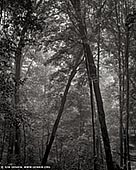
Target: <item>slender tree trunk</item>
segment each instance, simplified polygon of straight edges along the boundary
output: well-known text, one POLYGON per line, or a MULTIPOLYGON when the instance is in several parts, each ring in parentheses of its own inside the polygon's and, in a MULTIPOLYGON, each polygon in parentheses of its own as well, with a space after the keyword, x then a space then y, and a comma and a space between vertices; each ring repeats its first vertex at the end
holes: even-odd
POLYGON ((25 125, 23 123, 23 130, 24 142, 23 151, 24 151, 23 164, 24 166, 26 162, 26 134, 25 125))
POLYGON ((130 161, 129 146, 129 29, 127 26, 126 31, 126 47, 125 60, 126 76, 126 114, 127 118, 126 123, 126 141, 127 143, 126 142, 127 148, 126 146, 127 150, 127 164, 128 170, 131 170, 130 161))
MULTIPOLYGON (((96 144, 96 148, 97 158, 101 163, 103 166, 103 156, 102 143, 101 138, 100 127, 99 116, 98 115, 100 114, 97 113, 97 131, 96 144)), ((101 33, 100 28, 100 24, 99 26, 99 30, 98 35, 99 33, 98 40, 98 45, 97 43, 98 47, 98 51, 97 55, 98 53, 97 68, 98 76, 98 80, 99 82, 99 77, 100 63, 100 38, 101 40, 100 33, 101 33)))
POLYGON ((16 80, 15 87, 15 107, 16 113, 14 114, 16 114, 15 118, 16 116, 15 125, 15 152, 16 162, 17 166, 19 164, 21 160, 20 155, 20 143, 21 138, 20 136, 21 134, 19 122, 18 120, 20 119, 19 114, 19 91, 20 81, 21 65, 21 50, 20 48, 18 49, 17 50, 15 61, 15 82, 16 80))
POLYGON ((98 56, 97 61, 97 69, 98 79, 99 81, 99 77, 100 65, 100 53, 101 39, 101 19, 102 7, 104 4, 102 6, 102 0, 99 0, 99 5, 100 7, 98 15, 98 36, 97 47, 98 45, 97 51, 98 49, 97 54, 97 58, 98 56))
MULTIPOLYGON (((78 107, 79 117, 79 136, 82 136, 83 132, 83 126, 82 113, 82 104, 79 98, 78 102, 78 106, 76 107, 78 107)), ((81 149, 81 145, 79 145, 78 148, 78 170, 81 170, 81 154, 80 153, 81 149)))
POLYGON ((61 104, 56 120, 53 127, 49 142, 46 147, 46 148, 43 159, 42 160, 42 165, 46 165, 47 161, 52 145, 54 141, 57 129, 62 115, 66 101, 67 95, 72 81, 77 71, 77 67, 79 66, 82 61, 81 59, 80 62, 78 60, 72 71, 69 77, 68 83, 67 84, 63 95, 61 100, 61 104))
POLYGON ((89 69, 89 64, 86 59, 86 66, 88 77, 90 92, 90 98, 91 106, 92 118, 92 122, 93 136, 93 151, 94 163, 93 161, 94 165, 93 169, 96 170, 96 147, 95 132, 95 128, 94 113, 94 102, 93 93, 92 80, 91 81, 89 74, 90 76, 89 69))
MULTIPOLYGON (((98 49, 97 54, 97 70, 98 80, 99 82, 99 78, 100 64, 100 50, 101 36, 101 8, 99 13, 98 20, 99 20, 98 23, 99 21, 98 26, 98 36, 97 47, 98 45, 97 51, 98 49)), ((100 150, 101 150, 100 146, 101 148, 101 140, 100 127, 98 115, 98 112, 96 116, 97 121, 97 125, 96 123, 97 128, 96 143, 96 150, 97 158, 99 161, 101 157, 100 155, 102 154, 100 150)), ((99 6, 103 5, 102 4, 102 1, 100 0, 99 2, 99 6)))
POLYGON ((93 149, 94 163, 94 170, 96 170, 96 160, 97 162, 96 158, 97 160, 96 153, 96 145, 95 132, 95 121, 94 116, 95 118, 94 109, 94 104, 93 91, 92 82, 89 83, 90 88, 90 92, 91 104, 92 118, 92 122, 93 134, 93 149))
POLYGON ((40 140, 38 140, 38 150, 40 163, 42 160, 42 154, 41 147, 40 140))
POLYGON ((126 135, 126 129, 124 127, 124 134, 123 132, 124 138, 124 170, 127 170, 127 142, 126 138, 127 140, 126 135))
POLYGON ((41 146, 41 155, 43 159, 44 149, 44 130, 45 132, 44 128, 44 124, 42 127, 42 133, 41 146))
POLYGON ((4 146, 6 134, 6 119, 4 122, 4 127, 2 124, 3 128, 2 134, 3 134, 2 138, 2 142, 0 156, 0 162, 1 162, 3 158, 4 146))
POLYGON ((120 7, 121 9, 120 5, 121 5, 119 2, 115 1, 115 3, 116 9, 115 7, 116 15, 117 24, 118 32, 118 45, 117 43, 118 47, 118 61, 119 65, 118 68, 119 72, 118 70, 119 84, 119 105, 120 121, 120 167, 123 167, 123 123, 122 116, 123 118, 122 111, 122 107, 123 109, 122 102, 122 70, 121 63, 122 65, 121 52, 121 32, 120 28, 121 20, 121 12, 120 7))
POLYGON ((9 127, 9 132, 8 143, 8 147, 7 160, 7 164, 10 164, 14 162, 12 162, 13 158, 13 152, 14 138, 14 129, 11 124, 9 127))
POLYGON ((122 107, 122 78, 121 73, 122 75, 121 70, 121 57, 119 54, 119 106, 120 120, 120 167, 123 167, 123 122, 122 107))
MULTIPOLYGON (((79 136, 81 137, 84 132, 84 124, 82 112, 82 103, 79 97, 79 100, 77 99, 78 104, 77 105, 78 110, 79 114, 79 120, 80 118, 79 123, 79 136)), ((81 165, 82 167, 82 161, 81 150, 82 146, 80 144, 78 147, 78 170, 81 170, 82 169, 81 165)))

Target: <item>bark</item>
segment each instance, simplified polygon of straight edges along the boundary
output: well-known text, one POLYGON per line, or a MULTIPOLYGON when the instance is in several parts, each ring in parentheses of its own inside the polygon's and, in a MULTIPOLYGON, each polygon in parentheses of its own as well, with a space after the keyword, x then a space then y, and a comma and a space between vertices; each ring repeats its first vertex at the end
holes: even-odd
POLYGON ((96 170, 96 147, 95 132, 95 128, 94 113, 94 102, 93 93, 92 80, 91 81, 89 74, 90 76, 89 70, 89 66, 88 68, 89 64, 86 59, 86 66, 88 77, 90 92, 90 96, 91 106, 92 118, 92 122, 93 136, 93 151, 94 161, 94 165, 93 169, 96 170))
POLYGON ((63 96, 62 96, 60 108, 55 122, 53 127, 49 142, 46 147, 46 148, 43 159, 42 158, 42 163, 40 164, 45 165, 46 165, 47 161, 52 145, 54 141, 58 126, 63 112, 66 101, 67 95, 72 81, 77 71, 77 67, 79 66, 82 61, 81 59, 79 62, 78 60, 72 71, 69 77, 68 82, 65 89, 63 96))
POLYGON ((23 37, 21 37, 17 50, 15 56, 15 96, 14 94, 15 102, 15 109, 16 113, 15 111, 16 116, 15 125, 15 150, 16 164, 19 164, 21 160, 20 155, 20 148, 21 136, 20 125, 19 118, 20 120, 19 113, 19 104, 20 100, 19 95, 20 79, 21 69, 21 65, 22 51, 22 47, 23 49, 22 45, 24 36, 23 34, 23 37))
POLYGON ((21 134, 20 130, 20 126, 18 121, 19 117, 19 92, 20 79, 21 65, 21 48, 20 46, 17 50, 15 58, 15 82, 16 80, 15 87, 15 107, 16 113, 15 128, 15 150, 16 164, 19 164, 20 160, 20 141, 21 143, 20 139, 21 141, 20 132, 21 134))
POLYGON ((9 136, 8 147, 7 160, 7 164, 11 164, 13 159, 13 152, 14 138, 14 129, 10 124, 10 128, 9 126, 10 130, 9 128, 9 136))
MULTIPOLYGON (((99 21, 98 26, 98 36, 97 47, 98 45, 97 51, 98 49, 97 54, 97 72, 98 80, 99 82, 99 77, 100 63, 100 47, 101 43, 100 45, 101 41, 101 16, 102 10, 103 4, 102 6, 102 1, 100 0, 99 2, 99 6, 101 6, 99 11, 98 20, 99 20, 98 23, 99 21)), ((96 127, 97 129, 96 136, 96 149, 97 159, 99 160, 103 157, 99 156, 102 155, 101 151, 99 150, 101 150, 100 146, 101 148, 100 144, 101 146, 101 141, 100 126, 98 117, 98 113, 96 116, 97 125, 96 123, 96 127)))
POLYGON ((123 139, 124 142, 124 170, 127 170, 127 144, 126 140, 127 142, 126 137, 126 129, 124 129, 124 134, 123 132, 124 138, 123 137, 124 141, 123 139))
MULTIPOLYGON (((2 142, 0 156, 0 164, 3 158, 4 146, 6 134, 6 119, 4 122, 3 132, 1 133, 3 134, 2 138, 2 142)), ((2 126, 3 126, 3 125, 2 124, 2 126)))
POLYGON ((116 18, 117 22, 118 34, 118 62, 119 64, 118 68, 119 72, 118 70, 119 84, 119 105, 120 121, 120 167, 123 167, 123 121, 122 118, 123 120, 122 110, 123 112, 122 108, 123 110, 122 99, 123 101, 122 96, 122 70, 121 63, 122 65, 121 52, 121 32, 120 28, 121 18, 120 4, 118 4, 115 0, 115 4, 116 18))
POLYGON ((122 106, 122 83, 121 68, 121 57, 119 54, 119 106, 120 120, 120 167, 123 167, 123 121, 122 106))
POLYGON ((40 140, 38 140, 38 150, 40 163, 42 161, 42 157, 41 148, 40 140))
POLYGON ((24 46, 24 41, 25 35, 27 31, 28 25, 29 24, 27 20, 28 20, 29 14, 30 16, 29 11, 26 18, 26 22, 21 32, 20 41, 19 41, 17 49, 15 55, 15 95, 14 93, 15 103, 16 116, 15 125, 15 153, 16 161, 16 165, 19 165, 21 162, 20 148, 21 138, 20 121, 19 104, 20 100, 20 96, 19 92, 20 84, 21 68, 22 51, 22 50, 24 46))
POLYGON ((45 129, 44 128, 44 124, 42 127, 42 133, 41 146, 41 157, 43 157, 44 151, 44 133, 45 129))
MULTIPOLYGON (((82 103, 80 99, 79 100, 77 99, 78 104, 77 105, 78 111, 80 115, 78 116, 80 116, 79 127, 79 136, 83 136, 82 135, 84 131, 84 123, 83 119, 82 115, 83 117, 82 112, 82 103)), ((81 152, 80 154, 81 149, 81 145, 79 145, 78 150, 78 163, 77 167, 79 167, 76 169, 81 170, 82 169, 81 164, 82 164, 81 160, 82 162, 81 156, 81 152)))
POLYGON ((24 141, 23 150, 24 154, 23 161, 23 165, 25 165, 26 159, 26 134, 25 125, 23 123, 23 131, 24 141))
POLYGON ((100 45, 101 41, 101 17, 102 9, 105 3, 105 1, 102 5, 102 0, 100 0, 99 3, 100 8, 98 14, 97 18, 98 16, 98 39, 97 44, 98 48, 96 49, 98 50, 97 53, 98 57, 97 60, 98 58, 97 63, 97 69, 98 79, 99 81, 99 76, 100 62, 100 47, 101 43, 100 45))
POLYGON ((131 170, 130 161, 129 146, 129 131, 128 133, 129 127, 129 29, 127 26, 126 31, 126 47, 125 60, 126 76, 126 114, 127 118, 126 123, 126 144, 127 146, 126 145, 127 151, 127 162, 128 170, 131 170))

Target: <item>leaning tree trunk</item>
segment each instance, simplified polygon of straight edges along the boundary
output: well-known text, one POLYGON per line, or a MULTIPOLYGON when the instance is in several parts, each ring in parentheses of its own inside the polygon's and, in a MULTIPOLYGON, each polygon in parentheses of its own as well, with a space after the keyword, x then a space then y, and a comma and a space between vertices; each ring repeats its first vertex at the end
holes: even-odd
POLYGON ((97 105, 98 111, 98 115, 101 129, 104 146, 106 157, 107 169, 110 170, 114 170, 114 167, 112 157, 110 143, 107 128, 105 119, 105 115, 102 98, 99 85, 98 77, 96 71, 96 67, 94 61, 93 55, 88 42, 87 35, 87 30, 83 20, 83 16, 82 16, 80 0, 70 0, 71 3, 75 12, 75 13, 77 20, 77 26, 80 33, 80 35, 82 42, 85 55, 85 57, 88 63, 89 75, 88 75, 90 80, 91 79, 93 82, 94 91, 97 105))
MULTIPOLYGON (((99 82, 99 78, 100 64, 100 56, 101 40, 101 20, 102 8, 103 4, 102 6, 102 0, 99 1, 99 6, 101 6, 98 13, 98 34, 97 49, 97 72, 98 80, 99 82)), ((98 162, 101 158, 102 161, 102 153, 100 148, 101 146, 100 147, 101 143, 101 140, 100 127, 98 116, 98 114, 95 116, 97 116, 96 119, 97 123, 96 124, 96 152, 98 162)))
POLYGON ((99 121, 100 123, 102 135, 104 146, 106 157, 107 166, 108 170, 114 170, 114 168, 113 164, 111 151, 109 138, 106 124, 105 117, 104 109, 103 104, 102 98, 100 90, 99 83, 96 72, 96 68, 93 60, 93 56, 91 50, 90 51, 90 46, 86 43, 87 44, 82 44, 84 45, 84 49, 86 54, 86 58, 87 58, 89 65, 88 63, 89 67, 89 72, 90 72, 89 76, 92 76, 88 78, 93 79, 93 84, 95 96, 97 105, 99 121))
POLYGON ((43 159, 42 160, 42 165, 46 165, 47 161, 52 145, 54 141, 57 129, 62 115, 66 101, 67 95, 72 81, 77 71, 77 67, 79 66, 82 61, 81 59, 79 62, 78 60, 72 71, 69 77, 69 79, 64 92, 63 96, 62 96, 60 108, 55 122, 53 127, 49 142, 46 147, 46 148, 43 159))

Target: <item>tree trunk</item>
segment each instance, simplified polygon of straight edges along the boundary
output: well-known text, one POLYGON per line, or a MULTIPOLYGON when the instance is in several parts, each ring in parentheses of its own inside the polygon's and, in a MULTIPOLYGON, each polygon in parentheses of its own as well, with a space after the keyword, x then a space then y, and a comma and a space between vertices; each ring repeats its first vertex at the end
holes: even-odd
MULTIPOLYGON (((100 9, 98 17, 99 22, 98 20, 98 36, 97 47, 98 45, 97 52, 97 72, 98 80, 99 82, 99 78, 100 64, 100 53, 101 37, 101 13, 102 13, 101 9, 102 5, 102 1, 100 0, 99 2, 99 6, 101 6, 100 9)), ((96 127, 97 131, 96 132, 96 151, 97 159, 99 162, 101 158, 102 161, 103 157, 102 159, 101 147, 100 149, 101 145, 101 138, 100 129, 100 125, 98 116, 98 112, 96 115, 96 122, 97 120, 96 127)))
POLYGON ((123 137, 124 141, 124 170, 127 170, 127 144, 126 140, 127 142, 126 137, 126 129, 124 129, 124 134, 123 132, 124 138, 123 137))
POLYGON ((10 164, 14 162, 12 162, 13 158, 13 152, 14 138, 14 129, 11 124, 9 127, 9 135, 8 139, 9 137, 8 143, 8 147, 7 160, 7 164, 10 164))
POLYGON ((119 86, 119 105, 120 121, 120 167, 123 167, 123 119, 122 121, 123 117, 122 112, 123 112, 123 108, 122 101, 123 101, 122 96, 122 70, 121 63, 122 65, 121 52, 121 31, 120 27, 121 21, 121 12, 120 8, 121 8, 117 1, 115 3, 116 21, 117 20, 118 36, 118 40, 117 44, 118 48, 118 70, 119 86))
POLYGON ((15 125, 15 152, 16 162, 17 166, 19 164, 21 160, 20 159, 20 144, 21 140, 20 142, 21 139, 20 134, 21 136, 19 121, 20 117, 19 116, 19 91, 20 80, 21 64, 21 49, 17 49, 17 51, 15 59, 15 82, 16 80, 15 87, 15 107, 16 113, 14 114, 16 114, 15 118, 16 116, 15 125))
POLYGON ((99 116, 99 120, 101 128, 103 141, 104 142, 104 146, 106 157, 107 166, 108 170, 114 170, 113 164, 111 151, 109 138, 106 124, 105 119, 105 115, 103 105, 102 99, 99 86, 98 82, 96 80, 92 83, 95 83, 93 84, 94 86, 94 90, 96 99, 97 105, 99 116))
MULTIPOLYGON (((3 157, 4 147, 5 140, 6 134, 6 120, 4 120, 4 126, 2 132, 3 136, 2 134, 2 142, 0 156, 0 164, 1 162, 3 157)), ((3 125, 2 124, 2 126, 3 126, 3 125)))
POLYGON ((49 142, 46 147, 46 152, 45 150, 44 156, 42 160, 42 164, 41 162, 42 165, 46 165, 47 161, 52 145, 54 141, 57 129, 62 115, 66 101, 67 95, 72 81, 77 71, 77 67, 79 66, 82 61, 81 59, 80 63, 78 60, 72 71, 69 77, 68 83, 67 84, 63 95, 61 100, 61 104, 56 120, 53 127, 49 142))
POLYGON ((125 60, 126 76, 126 114, 127 118, 126 123, 126 142, 127 148, 126 146, 127 150, 127 164, 128 170, 131 170, 130 161, 129 146, 129 29, 127 26, 126 31, 126 45, 125 60))
POLYGON ((113 164, 111 151, 109 138, 107 128, 105 119, 105 115, 104 111, 102 98, 101 95, 99 86, 99 82, 97 78, 96 72, 96 68, 94 62, 92 53, 88 44, 87 43, 83 43, 84 48, 86 56, 87 61, 88 59, 89 67, 89 73, 90 71, 89 78, 92 79, 93 79, 93 83, 94 91, 96 99, 96 100, 98 111, 99 120, 101 128, 102 135, 104 146, 106 157, 107 166, 108 170, 114 170, 114 168, 113 164))
POLYGON ((92 80, 91 81, 89 74, 90 76, 89 71, 89 64, 86 59, 86 66, 88 77, 90 92, 90 98, 91 106, 92 118, 92 122, 93 136, 93 151, 94 163, 93 161, 94 165, 93 169, 96 170, 96 146, 95 133, 95 129, 94 114, 94 102, 93 93, 92 80))
POLYGON ((22 50, 24 46, 24 41, 25 35, 27 31, 28 25, 29 24, 27 20, 29 15, 29 11, 26 18, 26 22, 21 32, 20 39, 15 55, 15 92, 14 96, 15 104, 16 115, 15 118, 16 116, 15 125, 15 153, 16 161, 16 165, 19 165, 21 162, 20 148, 21 140, 21 136, 20 123, 21 117, 19 109, 20 96, 19 92, 20 84, 21 68, 22 52, 22 50))
POLYGON ((26 161, 26 132, 24 122, 23 125, 23 131, 24 141, 23 148, 24 154, 23 157, 24 155, 23 160, 23 165, 25 165, 26 161))
POLYGON ((119 54, 119 106, 120 120, 120 167, 123 167, 123 121, 122 106, 123 106, 122 103, 122 83, 121 68, 121 57, 119 54))
POLYGON ((77 26, 80 33, 80 36, 82 41, 85 57, 88 63, 89 75, 88 74, 89 79, 93 81, 93 84, 96 101, 97 105, 99 121, 100 123, 102 135, 104 146, 106 157, 107 169, 110 170, 114 170, 114 167, 112 157, 110 144, 109 137, 106 124, 105 117, 104 109, 103 104, 102 98, 100 90, 99 83, 96 71, 96 67, 94 61, 92 52, 88 43, 87 36, 87 30, 85 25, 83 21, 83 18, 81 10, 81 5, 79 0, 73 1, 72 0, 70 1, 75 11, 76 17, 78 18, 77 21, 77 26))

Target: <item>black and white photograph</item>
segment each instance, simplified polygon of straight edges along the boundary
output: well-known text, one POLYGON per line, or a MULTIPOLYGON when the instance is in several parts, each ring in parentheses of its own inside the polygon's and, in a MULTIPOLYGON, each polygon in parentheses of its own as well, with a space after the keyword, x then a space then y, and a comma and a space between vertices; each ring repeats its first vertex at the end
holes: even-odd
POLYGON ((136 170, 136 0, 0 0, 0 170, 62 170, 136 170))

